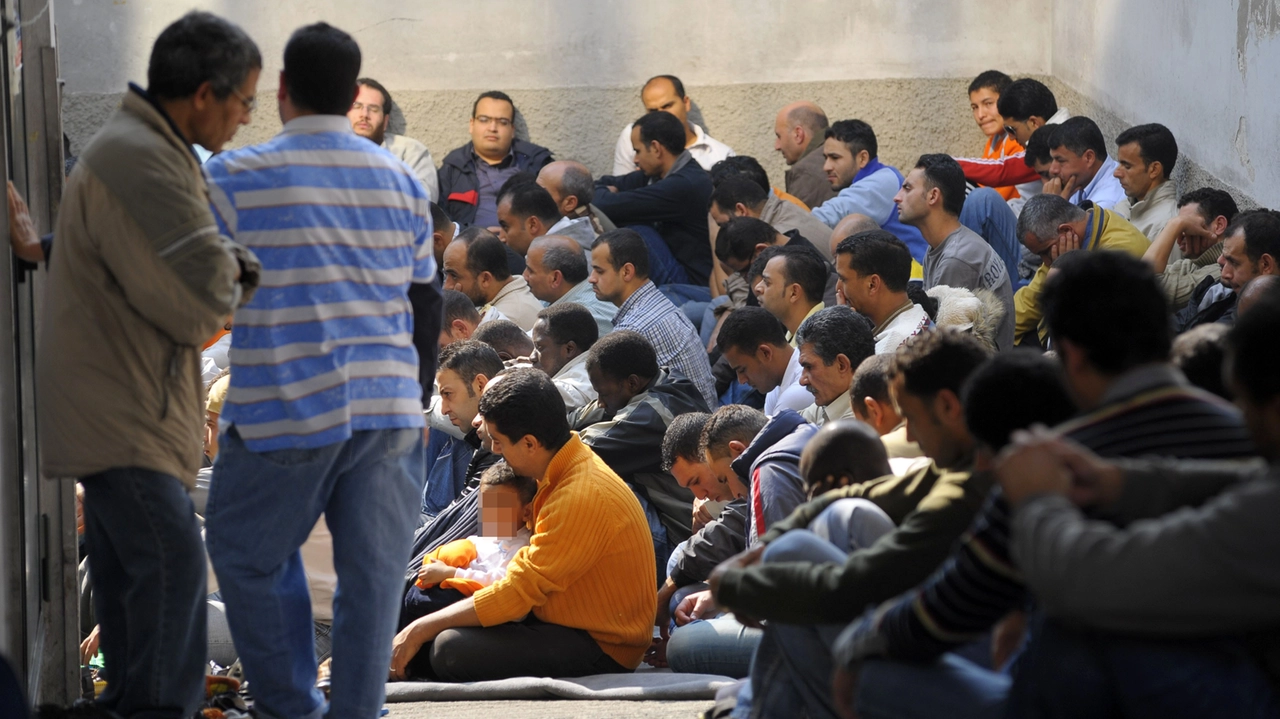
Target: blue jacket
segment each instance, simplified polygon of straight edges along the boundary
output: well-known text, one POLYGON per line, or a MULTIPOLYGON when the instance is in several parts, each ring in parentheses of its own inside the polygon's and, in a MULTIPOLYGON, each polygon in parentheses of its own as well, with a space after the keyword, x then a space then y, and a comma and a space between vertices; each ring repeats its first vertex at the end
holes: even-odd
POLYGON ((807 422, 794 410, 782 410, 772 417, 743 453, 731 463, 731 468, 740 476, 750 481, 750 517, 749 544, 755 544, 771 523, 782 520, 807 500, 805 482, 799 471, 799 459, 804 447, 818 428, 807 422))
POLYGON ((899 210, 893 199, 902 185, 903 177, 896 169, 873 160, 875 166, 868 166, 871 172, 860 172, 849 186, 840 191, 837 196, 812 209, 812 214, 832 228, 843 218, 854 213, 863 214, 876 221, 882 229, 888 231, 907 245, 914 259, 922 265, 929 246, 917 228, 903 224, 898 218, 899 210))

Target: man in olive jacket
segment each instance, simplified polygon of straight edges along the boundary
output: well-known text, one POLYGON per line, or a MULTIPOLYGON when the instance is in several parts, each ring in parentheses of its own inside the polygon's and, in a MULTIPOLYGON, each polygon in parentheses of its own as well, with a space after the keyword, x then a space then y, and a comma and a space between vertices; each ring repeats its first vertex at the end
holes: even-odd
POLYGON ((200 433, 204 420, 200 348, 255 289, 258 272, 256 257, 218 234, 194 142, 216 153, 250 117, 262 60, 256 45, 240 28, 211 14, 192 12, 166 28, 157 39, 150 59, 147 91, 131 84, 119 109, 91 141, 69 179, 56 226, 59 250, 52 260, 38 351, 39 433, 44 475, 77 479, 84 485, 86 541, 108 686, 98 705, 123 717, 191 717, 203 696, 206 649, 205 555, 189 489, 201 463, 200 433))

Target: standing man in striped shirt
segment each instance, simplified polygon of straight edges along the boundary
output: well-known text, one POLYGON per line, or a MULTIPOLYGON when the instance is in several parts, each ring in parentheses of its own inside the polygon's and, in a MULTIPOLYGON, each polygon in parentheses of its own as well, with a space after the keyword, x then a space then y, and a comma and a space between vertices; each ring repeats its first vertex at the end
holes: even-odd
POLYGON ((334 537, 334 561, 340 585, 335 602, 330 716, 372 719, 380 712, 401 594, 401 575, 418 515, 424 472, 419 354, 413 345, 414 317, 407 294, 411 283, 430 283, 436 277, 428 197, 408 167, 383 149, 354 134, 345 115, 354 99, 362 54, 350 35, 320 22, 297 30, 287 43, 277 99, 284 130, 267 143, 219 155, 206 164, 216 213, 225 232, 262 255, 262 290, 236 314, 231 351, 231 385, 223 412, 219 454, 208 504, 207 545, 226 602, 228 621, 261 716, 318 719, 325 711, 323 696, 314 687, 316 667, 306 580, 298 549, 322 512, 334 537))

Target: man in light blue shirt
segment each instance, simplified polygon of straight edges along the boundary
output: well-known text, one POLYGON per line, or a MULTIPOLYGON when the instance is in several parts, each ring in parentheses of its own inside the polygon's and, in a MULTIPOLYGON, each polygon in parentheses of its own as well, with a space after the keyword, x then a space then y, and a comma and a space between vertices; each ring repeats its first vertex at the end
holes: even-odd
POLYGON ((1096 123, 1087 117, 1075 116, 1060 124, 1053 136, 1056 145, 1050 148, 1052 161, 1050 172, 1060 183, 1055 188, 1046 183, 1044 191, 1056 191, 1074 204, 1081 205, 1085 200, 1105 209, 1112 209, 1126 197, 1123 187, 1114 175, 1117 165, 1116 161, 1108 156, 1104 138, 1096 123))

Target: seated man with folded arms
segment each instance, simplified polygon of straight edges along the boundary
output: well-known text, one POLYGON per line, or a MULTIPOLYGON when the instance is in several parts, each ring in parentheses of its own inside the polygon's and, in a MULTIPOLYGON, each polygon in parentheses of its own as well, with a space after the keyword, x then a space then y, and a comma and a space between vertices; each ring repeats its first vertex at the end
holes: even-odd
MULTIPOLYGON (((686 95, 682 80, 672 75, 660 75, 647 80, 641 91, 641 99, 647 113, 665 112, 676 118, 681 125, 683 137, 680 148, 689 152, 694 161, 707 170, 725 158, 734 155, 734 151, 723 143, 707 135, 703 128, 690 120, 688 116, 692 108, 692 98, 686 95)), ((625 175, 633 171, 637 165, 633 151, 632 134, 635 122, 623 128, 616 143, 612 175, 625 175)))
POLYGON ((435 517, 462 494, 469 479, 475 479, 479 475, 471 476, 471 470, 482 469, 492 463, 489 453, 483 451, 480 458, 482 466, 472 467, 472 462, 480 450, 481 442, 472 426, 480 394, 491 379, 504 370, 502 360, 492 347, 476 340, 463 340, 447 345, 441 350, 436 378, 436 412, 455 429, 457 436, 433 429, 428 446, 427 461, 427 481, 424 489, 422 512, 425 520, 435 517))
POLYGON ((446 247, 444 258, 445 290, 458 290, 466 295, 483 314, 493 308, 527 332, 531 328, 542 305, 532 295, 524 278, 511 273, 507 258, 507 248, 498 237, 478 226, 466 229, 446 247))
POLYGON ((779 110, 775 119, 775 150, 779 152, 788 166, 785 176, 785 188, 787 192, 797 197, 810 208, 818 206, 835 195, 835 190, 827 180, 823 167, 825 160, 822 153, 825 131, 829 126, 829 120, 820 107, 812 102, 800 101, 788 105, 779 110))
POLYGON ((711 197, 710 216, 716 224, 722 226, 732 217, 753 217, 769 223, 780 233, 786 234, 794 231, 804 238, 829 261, 829 240, 832 229, 809 212, 803 210, 794 204, 783 200, 745 175, 740 174, 725 178, 717 183, 711 197))
POLYGON ((1237 204, 1228 192, 1207 187, 1190 191, 1177 200, 1177 213, 1162 226, 1143 256, 1143 260, 1149 264, 1156 273, 1174 310, 1182 309, 1200 286, 1208 280, 1211 287, 1220 278, 1221 270, 1217 260, 1223 252, 1222 238, 1227 228, 1238 213, 1237 204), (1174 247, 1180 251, 1181 259, 1174 259, 1174 247))
POLYGON ((421 182, 429 198, 434 203, 439 201, 439 191, 437 169, 429 149, 419 141, 409 137, 388 132, 393 106, 393 102, 389 91, 375 79, 365 77, 357 80, 357 94, 347 115, 355 133, 386 149, 409 167, 421 182))
POLYGON ((568 411, 572 412, 597 400, 597 393, 590 381, 586 366, 589 351, 599 337, 595 320, 584 306, 573 303, 558 303, 540 311, 531 335, 533 351, 529 358, 533 366, 544 371, 559 390, 568 411))
POLYGON ((536 239, 530 244, 523 275, 534 297, 541 302, 553 305, 564 303, 575 303, 587 308, 595 320, 598 328, 598 336, 602 336, 613 330, 612 320, 617 313, 617 307, 597 297, 591 284, 587 281, 590 273, 589 254, 585 257, 578 249, 578 243, 570 238, 553 235, 546 235, 536 239))
POLYGON ((471 338, 487 344, 495 349, 504 363, 523 357, 527 357, 532 353, 534 346, 530 336, 523 331, 519 326, 509 320, 504 319, 487 322, 479 326, 471 338))
POLYGON ((579 162, 571 160, 553 162, 543 167, 537 174, 536 182, 548 191, 557 205, 562 216, 562 223, 558 223, 557 231, 579 220, 586 220, 597 235, 617 228, 608 217, 591 203, 594 187, 594 179, 586 166, 579 162))
POLYGON ((757 307, 745 307, 733 312, 725 321, 718 335, 718 346, 740 382, 748 385, 765 396, 764 413, 770 417, 784 408, 800 412, 813 405, 814 397, 800 382, 801 370, 799 359, 800 353, 786 341, 784 326, 767 310, 757 307))
POLYGON ((877 354, 864 360, 854 373, 850 393, 853 416, 873 428, 880 437, 885 448, 890 466, 894 474, 903 475, 928 463, 917 442, 908 439, 905 422, 892 401, 889 390, 889 376, 894 354, 877 354))
POLYGON ((634 493, 569 427, 558 390, 540 369, 522 368, 509 370, 495 388, 481 396, 479 407, 481 429, 515 472, 538 482, 530 547, 516 554, 505 577, 464 600, 411 623, 398 634, 393 644, 391 678, 402 679, 409 661, 421 651, 429 652, 432 678, 448 681, 479 681, 521 676, 569 677, 634 671, 651 643, 656 581, 653 547, 644 513, 634 493))
POLYGON ((1177 185, 1170 180, 1178 155, 1178 145, 1171 131, 1162 124, 1152 123, 1128 128, 1116 138, 1117 150, 1115 175, 1125 194, 1125 198, 1115 205, 1114 209, 1138 228, 1149 240, 1154 241, 1164 226, 1177 212, 1177 185))
POLYGON ((836 265, 839 291, 849 306, 872 322, 876 353, 892 353, 908 339, 930 328, 933 323, 925 309, 910 298, 907 292, 912 259, 907 245, 887 231, 876 230, 855 234, 838 244, 836 265))

